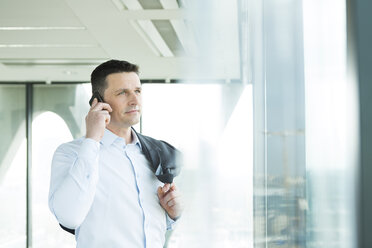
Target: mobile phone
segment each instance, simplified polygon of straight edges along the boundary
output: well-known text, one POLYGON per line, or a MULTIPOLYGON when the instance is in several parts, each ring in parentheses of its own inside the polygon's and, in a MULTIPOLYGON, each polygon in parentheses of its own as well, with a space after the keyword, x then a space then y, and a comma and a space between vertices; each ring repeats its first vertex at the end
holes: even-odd
POLYGON ((95 98, 97 98, 98 102, 104 102, 103 98, 99 93, 98 91, 95 91, 92 96, 90 100, 89 101, 89 105, 91 106, 94 99, 95 98))

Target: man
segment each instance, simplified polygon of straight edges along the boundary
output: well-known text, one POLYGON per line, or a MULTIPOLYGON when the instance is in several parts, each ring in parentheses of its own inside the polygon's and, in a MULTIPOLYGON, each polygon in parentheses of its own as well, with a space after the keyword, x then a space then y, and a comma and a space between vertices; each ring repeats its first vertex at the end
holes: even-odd
POLYGON ((63 227, 75 231, 77 247, 111 247, 151 247, 158 248, 163 247, 165 240, 165 233, 181 214, 182 209, 181 198, 174 183, 162 183, 159 179, 166 182, 173 179, 172 173, 176 174, 174 167, 164 168, 169 161, 170 154, 174 154, 175 149, 168 144, 136 133, 131 127, 139 122, 142 109, 141 85, 138 73, 138 66, 125 61, 111 60, 98 66, 91 74, 91 81, 94 100, 91 103, 91 107, 86 117, 86 136, 68 143, 62 144, 56 151, 53 157, 49 198, 49 208, 63 227), (154 163, 160 164, 158 168, 154 167, 154 163))

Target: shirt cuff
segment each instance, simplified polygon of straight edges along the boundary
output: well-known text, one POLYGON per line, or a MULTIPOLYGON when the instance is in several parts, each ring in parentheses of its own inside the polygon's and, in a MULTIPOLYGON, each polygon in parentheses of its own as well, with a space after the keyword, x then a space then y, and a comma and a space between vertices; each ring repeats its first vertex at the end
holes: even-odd
POLYGON ((172 219, 172 217, 171 219, 167 213, 166 214, 166 220, 167 226, 167 230, 173 230, 178 222, 179 218, 179 217, 175 220, 172 219))

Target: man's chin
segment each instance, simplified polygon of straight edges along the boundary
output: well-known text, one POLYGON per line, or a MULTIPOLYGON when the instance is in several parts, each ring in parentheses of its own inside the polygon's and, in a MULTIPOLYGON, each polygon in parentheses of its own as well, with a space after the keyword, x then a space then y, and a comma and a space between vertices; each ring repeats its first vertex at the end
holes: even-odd
POLYGON ((136 118, 126 119, 122 119, 118 121, 114 121, 112 120, 110 124, 107 126, 115 126, 121 128, 127 128, 135 125, 139 123, 140 121, 140 117, 136 118))
POLYGON ((134 118, 128 121, 127 123, 131 126, 133 126, 139 123, 140 122, 140 118, 138 117, 139 118, 134 118))

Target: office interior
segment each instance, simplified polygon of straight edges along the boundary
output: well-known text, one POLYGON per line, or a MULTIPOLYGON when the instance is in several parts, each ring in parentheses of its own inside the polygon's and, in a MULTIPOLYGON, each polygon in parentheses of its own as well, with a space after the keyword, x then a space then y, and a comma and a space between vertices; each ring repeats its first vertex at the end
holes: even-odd
POLYGON ((136 131, 169 142, 183 152, 182 171, 175 181, 185 197, 186 208, 175 229, 168 232, 164 247, 172 248, 215 247, 265 247, 308 248, 312 247, 363 248, 372 247, 371 225, 372 219, 371 174, 372 148, 372 58, 371 1, 366 0, 49 0, 1 0, 0 5, 0 209, 0 248, 40 247, 76 247, 74 236, 62 230, 48 208, 48 195, 52 154, 60 144, 85 135, 85 117, 89 109, 88 101, 91 96, 90 73, 99 64, 110 59, 126 60, 139 65, 143 92, 143 115, 136 131))

